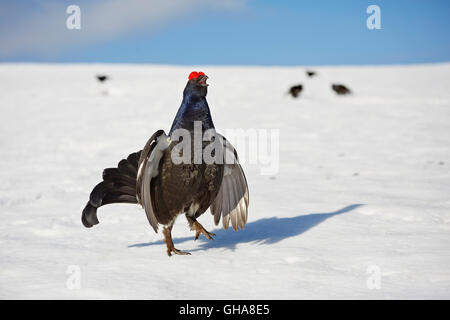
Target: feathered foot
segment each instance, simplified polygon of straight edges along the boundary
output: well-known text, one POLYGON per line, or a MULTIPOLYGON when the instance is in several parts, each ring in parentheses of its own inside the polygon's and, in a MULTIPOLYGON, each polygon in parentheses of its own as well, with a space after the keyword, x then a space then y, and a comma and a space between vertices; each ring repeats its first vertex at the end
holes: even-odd
POLYGON ((196 240, 199 238, 200 234, 204 234, 206 238, 210 240, 214 240, 213 237, 213 236, 217 236, 213 233, 209 232, 194 218, 187 215, 186 214, 186 219, 187 219, 191 229, 196 231, 195 241, 196 240))
POLYGON ((172 253, 179 255, 190 255, 190 253, 179 250, 175 248, 172 240, 171 231, 173 225, 168 226, 170 227, 165 227, 163 228, 164 240, 167 246, 167 253, 169 257, 170 255, 171 257, 172 253))

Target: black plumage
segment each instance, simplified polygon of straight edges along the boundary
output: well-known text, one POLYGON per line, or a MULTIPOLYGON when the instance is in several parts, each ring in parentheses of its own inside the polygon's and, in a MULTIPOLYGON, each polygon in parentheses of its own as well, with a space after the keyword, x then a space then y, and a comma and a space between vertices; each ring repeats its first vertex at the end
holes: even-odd
POLYGON ((303 85, 302 84, 298 84, 300 85, 292 86, 289 90, 289 95, 290 93, 292 97, 297 98, 299 96, 303 89, 303 85))
POLYGON ((109 79, 110 78, 106 75, 96 75, 96 77, 99 82, 103 82, 109 79))
POLYGON ((103 181, 97 184, 92 191, 90 195, 90 198, 82 214, 82 221, 84 226, 89 228, 98 223, 97 214, 97 209, 102 206, 111 203, 137 203, 136 194, 137 161, 133 160, 140 155, 140 152, 128 155, 128 158, 120 161, 118 168, 108 168, 103 171, 103 181), (129 170, 130 166, 135 170, 129 170))
POLYGON ((306 73, 308 77, 313 77, 317 75, 317 73, 315 71, 307 70, 306 73))
POLYGON ((332 84, 332 89, 336 94, 341 95, 346 95, 351 94, 351 90, 344 85, 340 84, 332 84))
MULTIPOLYGON (((144 208, 149 222, 153 229, 158 233, 158 225, 162 224, 168 254, 189 254, 174 248, 171 231, 177 215, 184 213, 192 230, 196 231, 196 239, 202 234, 211 240, 214 235, 204 229, 197 220, 209 207, 217 226, 221 216, 225 230, 231 224, 234 230, 243 229, 247 221, 249 198, 248 188, 245 176, 239 163, 236 151, 222 136, 215 131, 206 97, 207 91, 206 76, 202 73, 192 72, 183 94, 183 100, 168 135, 162 130, 155 132, 141 151, 132 154, 119 162, 117 168, 108 168, 103 171, 103 180, 92 190, 89 201, 82 213, 82 222, 87 228, 99 223, 96 210, 101 206, 112 203, 139 203, 144 208), (187 134, 186 138, 191 138, 193 151, 196 145, 194 141, 196 125, 199 121, 202 135, 207 131, 212 131, 218 142, 216 151, 218 155, 212 163, 206 161, 202 158, 200 162, 195 162, 195 151, 188 156, 189 162, 176 163, 172 157, 185 137, 178 143, 176 137, 179 132, 187 134), (218 161, 222 154, 231 154, 232 161, 218 161)), ((201 154, 209 146, 210 142, 201 140, 201 154)))

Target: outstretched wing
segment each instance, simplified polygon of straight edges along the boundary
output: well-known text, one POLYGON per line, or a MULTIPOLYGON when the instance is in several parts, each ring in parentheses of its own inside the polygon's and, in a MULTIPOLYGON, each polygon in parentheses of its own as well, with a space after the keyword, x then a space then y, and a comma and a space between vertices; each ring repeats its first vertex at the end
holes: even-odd
POLYGON ((222 136, 218 134, 219 138, 224 142, 224 171, 221 186, 215 200, 211 205, 210 209, 214 219, 215 223, 217 226, 222 216, 223 228, 228 229, 230 221, 234 230, 243 229, 247 221, 249 201, 249 191, 245 175, 239 161, 237 153, 233 146, 222 136))
POLYGON ((152 179, 158 175, 158 170, 161 158, 162 159, 164 150, 166 150, 170 142, 170 140, 163 130, 158 130, 147 142, 140 156, 136 182, 136 194, 139 202, 145 210, 149 223, 157 233, 158 231, 158 222, 155 215, 151 192, 151 185, 152 179))

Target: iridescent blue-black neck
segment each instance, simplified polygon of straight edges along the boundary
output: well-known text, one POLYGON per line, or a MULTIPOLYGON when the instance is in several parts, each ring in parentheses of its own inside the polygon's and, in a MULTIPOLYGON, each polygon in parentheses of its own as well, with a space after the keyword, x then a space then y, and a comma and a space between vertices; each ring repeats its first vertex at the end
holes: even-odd
POLYGON ((207 101, 206 102, 207 87, 201 86, 194 81, 189 80, 183 92, 183 99, 170 129, 169 135, 171 135, 174 130, 182 128, 190 131, 194 131, 194 121, 201 121, 203 131, 209 129, 214 128, 214 126, 207 101))

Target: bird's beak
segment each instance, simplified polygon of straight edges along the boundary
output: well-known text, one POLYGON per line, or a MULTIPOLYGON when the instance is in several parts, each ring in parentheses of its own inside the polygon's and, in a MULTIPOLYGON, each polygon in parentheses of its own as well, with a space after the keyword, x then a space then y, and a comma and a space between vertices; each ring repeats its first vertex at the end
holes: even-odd
POLYGON ((206 81, 208 78, 209 77, 205 75, 203 76, 199 76, 201 77, 199 81, 198 82, 199 85, 202 86, 207 87, 209 84, 206 83, 206 81))

